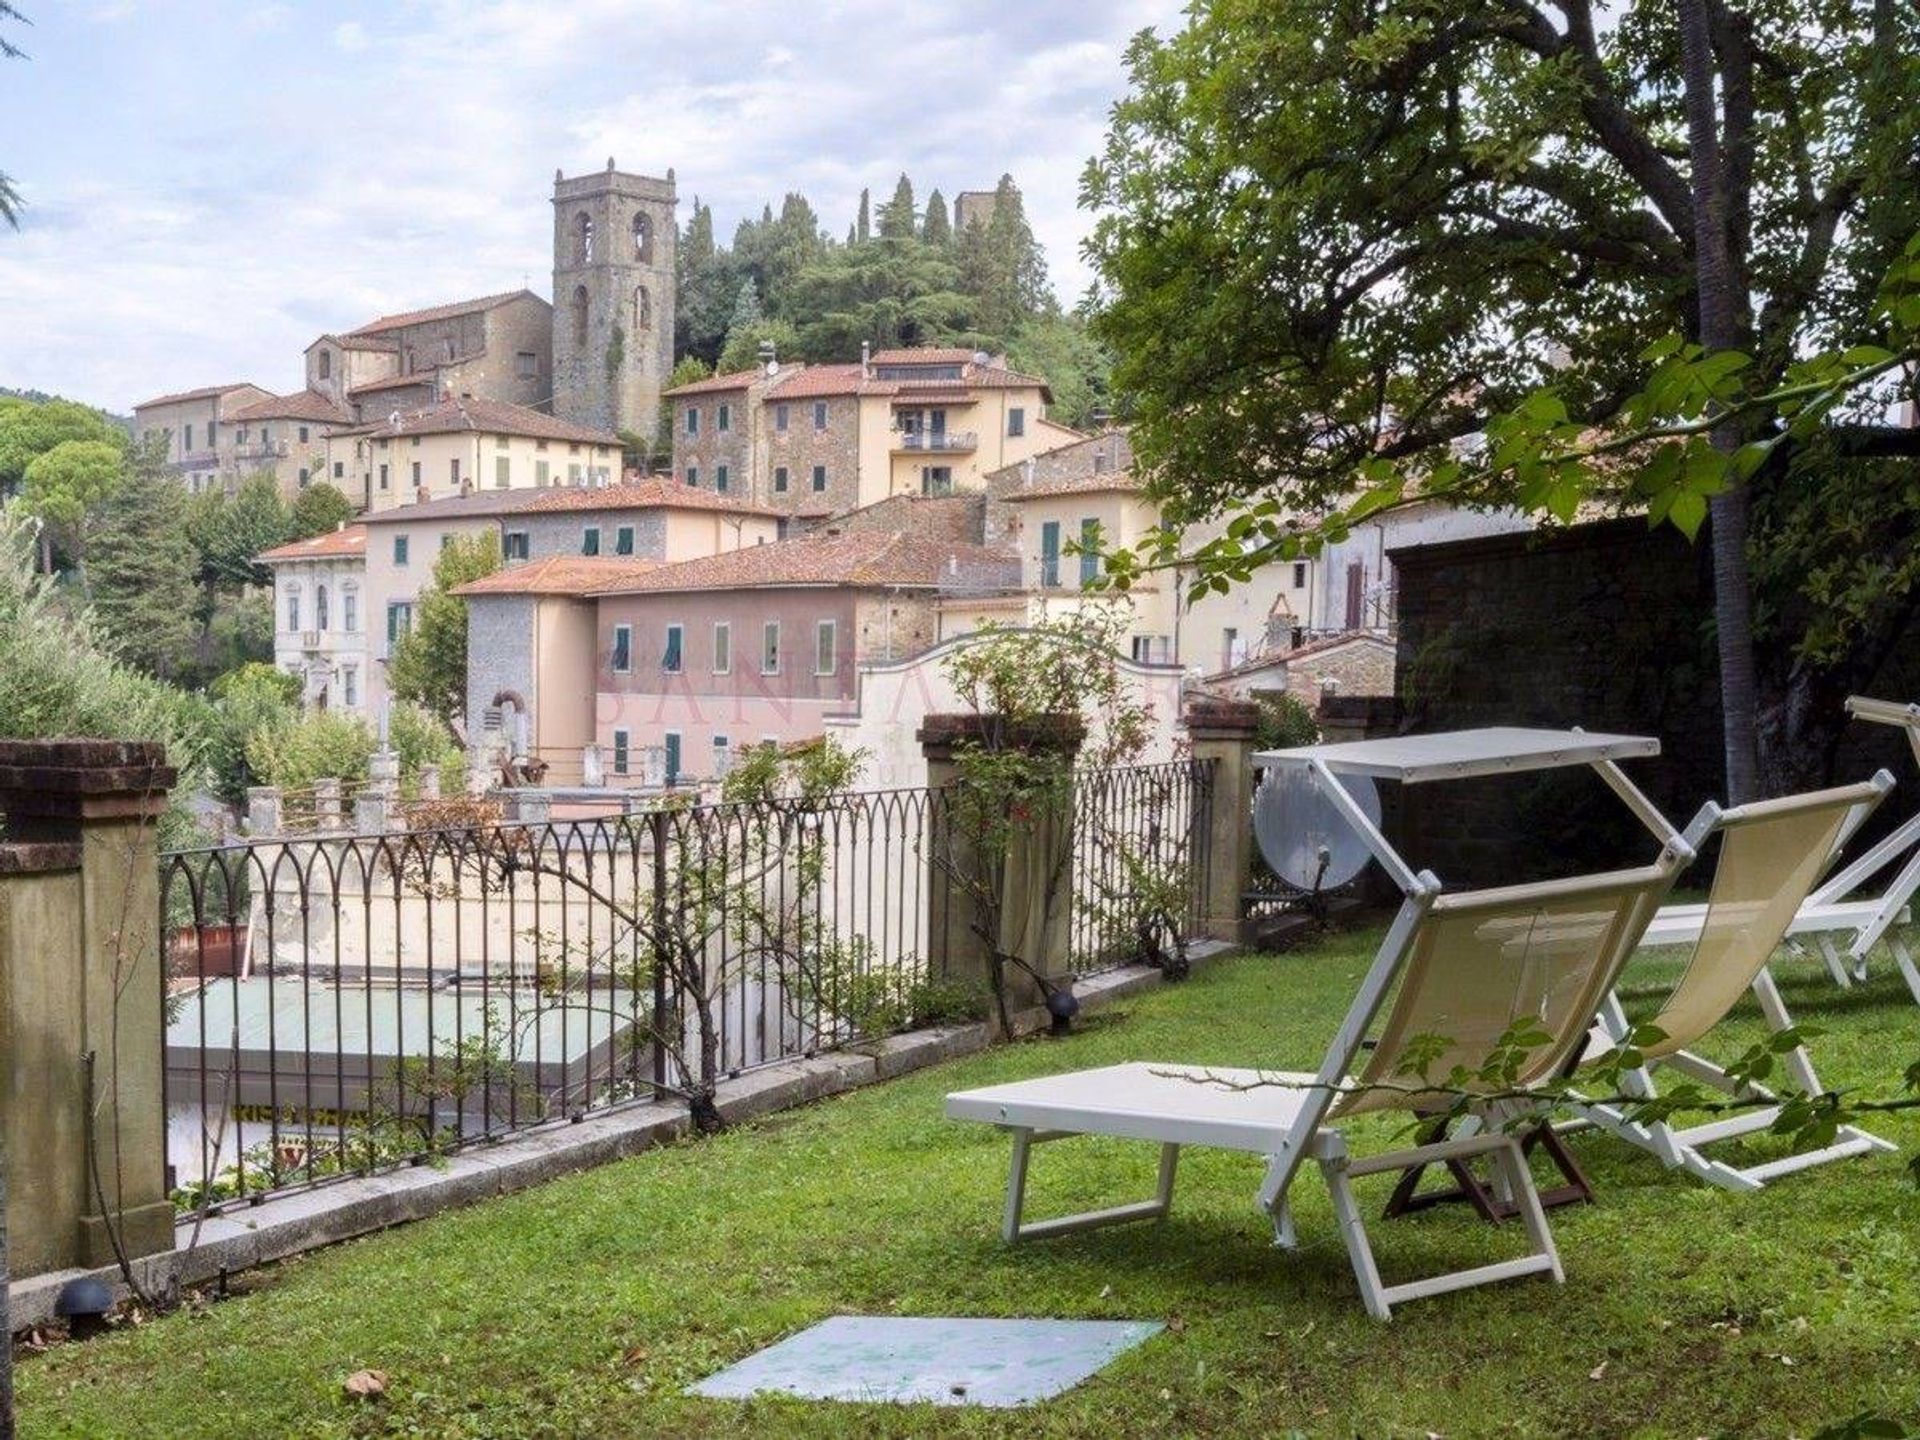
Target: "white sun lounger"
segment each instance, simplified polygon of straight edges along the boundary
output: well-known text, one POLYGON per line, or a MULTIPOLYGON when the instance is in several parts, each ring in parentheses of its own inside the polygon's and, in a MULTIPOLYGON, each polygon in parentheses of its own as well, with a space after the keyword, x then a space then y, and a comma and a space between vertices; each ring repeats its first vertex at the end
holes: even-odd
POLYGON ((1563 1273, 1538 1195, 1514 1134, 1499 1123, 1518 1093, 1561 1071, 1583 1041, 1600 1004, 1692 850, 1676 839, 1653 866, 1568 880, 1443 896, 1427 871, 1405 898, 1317 1074, 1137 1062, 949 1094, 948 1117, 992 1123, 1011 1133, 1013 1150, 1002 1232, 1008 1243, 1169 1214, 1180 1147, 1202 1145, 1260 1154, 1269 1160, 1257 1203, 1271 1217, 1278 1244, 1292 1249, 1296 1239, 1287 1200, 1289 1187, 1308 1158, 1321 1168, 1368 1313, 1383 1319, 1402 1301, 1525 1275, 1563 1273), (1519 1258, 1392 1285, 1382 1283, 1349 1181, 1426 1162, 1479 1156, 1495 1164, 1518 1207, 1534 1249, 1519 1258), (1160 1145, 1157 1192, 1147 1201, 1049 1220, 1022 1220, 1031 1147, 1075 1135, 1105 1135, 1160 1145), (1540 1027, 1545 1042, 1528 1048, 1500 1089, 1502 1100, 1472 1133, 1358 1158, 1349 1154, 1347 1134, 1330 1123, 1375 1111, 1426 1112, 1453 1099, 1430 1088, 1458 1066, 1477 1073, 1522 1018, 1540 1027), (1409 1056, 1436 1035, 1450 1042, 1420 1075, 1409 1070, 1409 1056), (1370 1033, 1377 1041, 1356 1074, 1352 1069, 1370 1033))
MULTIPOLYGON (((1685 837, 1697 849, 1714 833, 1722 840, 1711 897, 1693 930, 1690 963, 1651 1023, 1665 1038, 1639 1047, 1651 1065, 1626 1076, 1626 1090, 1637 1100, 1656 1096, 1651 1072, 1663 1067, 1726 1093, 1764 1100, 1773 1096, 1757 1085, 1738 1090, 1724 1070, 1691 1051, 1751 989, 1770 1030, 1779 1034, 1794 1023, 1766 965, 1843 837, 1851 834, 1894 785, 1884 769, 1867 782, 1724 810, 1709 805, 1685 837)), ((1707 1156, 1704 1146, 1768 1129, 1779 1107, 1765 1104, 1685 1129, 1629 1119, 1630 1105, 1590 1103, 1575 1106, 1581 1118, 1712 1184, 1736 1191, 1758 1190, 1771 1178, 1836 1159, 1893 1149, 1891 1143, 1853 1127, 1842 1127, 1831 1145, 1742 1168, 1707 1156)), ((1588 1047, 1589 1059, 1625 1041, 1631 1032, 1619 999, 1609 996, 1588 1047)), ((1817 1095, 1823 1088, 1803 1045, 1781 1057, 1798 1088, 1817 1095)))
MULTIPOLYGON (((1844 988, 1866 977, 1866 956, 1884 937, 1915 1001, 1920 1003, 1920 968, 1896 926, 1910 922, 1916 893, 1920 891, 1920 810, 1812 892, 1793 917, 1784 939, 1795 948, 1809 944, 1818 951, 1835 983, 1844 988), (1856 895, 1870 880, 1891 870, 1891 876, 1878 894, 1856 895)), ((1861 721, 1904 728, 1916 758, 1920 762, 1920 706, 1852 696, 1846 703, 1849 714, 1861 721)), ((1651 947, 1692 944, 1700 936, 1707 905, 1666 905, 1650 927, 1645 943, 1651 947)), ((1850 839, 1857 822, 1838 836, 1835 853, 1850 839)))

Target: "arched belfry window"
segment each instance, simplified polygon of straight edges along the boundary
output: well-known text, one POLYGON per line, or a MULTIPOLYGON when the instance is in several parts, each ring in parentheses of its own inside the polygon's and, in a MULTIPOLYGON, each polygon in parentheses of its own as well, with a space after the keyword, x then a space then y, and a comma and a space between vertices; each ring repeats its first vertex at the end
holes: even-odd
POLYGON ((634 215, 632 225, 633 241, 635 257, 640 263, 651 263, 653 259, 653 227, 648 215, 642 212, 634 215))
POLYGON ((575 264, 585 264, 592 262, 594 239, 592 218, 586 211, 577 213, 575 220, 574 254, 575 264))
POLYGON ((634 327, 636 331, 646 331, 652 327, 652 310, 650 293, 646 285, 637 286, 634 295, 634 327))
POLYGON ((583 345, 587 342, 588 330, 589 306, 588 292, 585 285, 575 287, 571 303, 573 336, 575 345, 583 345))

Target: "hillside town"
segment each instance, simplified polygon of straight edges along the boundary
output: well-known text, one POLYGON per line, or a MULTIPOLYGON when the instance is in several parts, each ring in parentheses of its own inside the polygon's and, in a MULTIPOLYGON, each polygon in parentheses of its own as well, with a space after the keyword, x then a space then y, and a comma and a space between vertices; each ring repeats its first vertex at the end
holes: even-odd
POLYGON ((257 4, 1 4, 0 382, 0 1437, 738 1435, 1920 1437, 1920 432, 1920 9, 1689 0, 943 6, 706 7, 257 4))
MULTIPOLYGON (((1102 548, 1138 545, 1160 522, 1121 422, 1076 429, 1051 417, 1048 378, 1012 369, 1005 356, 942 345, 863 350, 857 363, 796 363, 763 343, 752 367, 667 386, 674 310, 675 181, 619 171, 611 161, 604 173, 554 179, 554 305, 525 290, 430 306, 317 337, 302 358, 303 387, 278 396, 253 383, 196 387, 133 404, 135 435, 164 444, 168 467, 189 491, 234 494, 245 478, 266 473, 289 503, 320 481, 344 492, 357 513, 334 530, 260 552, 272 578, 273 664, 297 680, 302 705, 376 719, 391 700, 386 665, 433 581, 433 559, 455 538, 485 537, 503 568, 458 588, 470 628, 462 737, 531 763, 559 789, 627 792, 718 780, 742 747, 836 735, 877 756, 869 675, 935 667, 937 652, 983 626, 1021 626, 1092 604, 1125 609, 1124 650, 1142 688, 1240 697, 1392 694, 1395 548, 1519 529, 1511 514, 1397 513, 1314 556, 1265 564, 1231 594, 1191 597, 1177 565, 1115 596, 1098 591, 1102 548), (616 369, 580 361, 613 323, 637 338, 616 369), (621 435, 669 433, 662 464, 635 467, 621 435)), ((876 784, 920 783, 921 767, 875 768, 876 784)), ((912 729, 922 717, 890 702, 884 724, 912 729)))

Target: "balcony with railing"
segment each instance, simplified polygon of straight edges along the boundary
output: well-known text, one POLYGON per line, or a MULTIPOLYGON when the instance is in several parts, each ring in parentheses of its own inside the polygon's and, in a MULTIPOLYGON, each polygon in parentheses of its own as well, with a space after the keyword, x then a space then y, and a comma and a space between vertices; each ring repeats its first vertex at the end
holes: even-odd
POLYGON ((285 458, 289 452, 288 442, 284 440, 252 440, 237 443, 233 452, 236 460, 267 460, 285 458))
POLYGON ((893 449, 897 452, 928 453, 960 453, 971 452, 977 448, 977 436, 975 432, 903 431, 894 436, 893 449))

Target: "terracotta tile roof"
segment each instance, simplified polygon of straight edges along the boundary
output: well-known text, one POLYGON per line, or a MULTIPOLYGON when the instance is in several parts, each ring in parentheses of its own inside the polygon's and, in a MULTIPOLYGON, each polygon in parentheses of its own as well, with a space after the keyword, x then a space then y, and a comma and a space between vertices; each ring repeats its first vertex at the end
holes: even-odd
MULTIPOLYGON (((1029 375, 997 365, 969 365, 964 372, 964 383, 975 388, 1025 388, 1038 387, 1051 399, 1050 389, 1043 378, 1029 375)), ((905 386, 924 385, 952 385, 952 381, 911 380, 898 382, 905 386)))
POLYGON ((817 398, 864 393, 891 394, 894 388, 891 383, 866 379, 859 363, 809 365, 771 388, 768 398, 779 401, 817 398))
POLYGON ((381 316, 348 332, 349 336, 365 336, 492 309, 521 297, 538 298, 530 290, 521 289, 418 310, 381 316))
MULTIPOLYGON (((768 393, 771 400, 822 398, 839 395, 896 395, 924 390, 941 393, 987 388, 1039 388, 1046 399, 1052 398, 1045 380, 1009 370, 996 363, 975 364, 970 351, 931 350, 927 351, 885 351, 871 359, 874 366, 882 363, 882 356, 936 357, 957 356, 961 358, 924 360, 928 364, 962 364, 961 378, 925 377, 882 379, 871 376, 859 363, 808 365, 790 379, 781 381, 768 393)), ((894 365, 915 363, 911 360, 892 359, 884 363, 894 365)))
POLYGON ((662 392, 663 396, 675 398, 701 394, 744 390, 762 374, 758 369, 718 374, 684 384, 662 392))
POLYGON ((382 420, 357 427, 348 433, 373 435, 406 436, 466 432, 518 435, 534 438, 619 447, 620 438, 509 402, 475 397, 453 397, 401 415, 397 429, 391 421, 382 420))
POLYGON ((368 533, 364 524, 355 523, 266 550, 254 558, 263 563, 324 558, 361 556, 365 553, 368 533))
POLYGON ((241 422, 262 419, 290 418, 328 424, 344 424, 352 422, 351 414, 322 392, 304 390, 283 396, 274 396, 244 406, 223 416, 224 420, 241 422))
POLYGON ((351 388, 348 393, 355 396, 394 389, 409 388, 420 386, 437 387, 438 377, 436 371, 428 370, 368 382, 351 388))
POLYGON ((1015 485, 993 497, 1001 503, 1017 503, 1078 494, 1131 493, 1140 490, 1140 482, 1129 472, 1105 472, 1098 474, 1087 474, 1044 481, 1037 479, 1031 487, 1015 485))
POLYGON ((1009 503, 1073 494, 1135 492, 1142 484, 1133 471, 1133 454, 1125 430, 1119 430, 1082 438, 993 471, 986 476, 988 492, 996 502, 1009 503))
POLYGON ((133 408, 137 410, 222 396, 238 390, 263 388, 248 382, 235 382, 227 384, 208 386, 182 392, 167 394, 139 402, 133 408))
POLYGON ((870 359, 874 365, 929 364, 963 364, 972 362, 979 352, 965 347, 920 347, 884 349, 871 354, 870 359))
POLYGON ((507 567, 481 579, 459 587, 453 593, 464 596, 497 595, 585 595, 597 587, 628 582, 663 564, 654 559, 558 554, 507 567))
POLYGON ((1290 650, 1268 652, 1243 661, 1234 666, 1214 671, 1202 678, 1209 683, 1238 678, 1272 668, 1282 668, 1295 661, 1319 657, 1352 646, 1370 646, 1390 652, 1394 650, 1394 643, 1379 634, 1357 629, 1329 635, 1290 650))
POLYGON ((305 348, 308 353, 323 343, 331 343, 345 350, 385 353, 397 353, 401 348, 397 340, 376 335, 342 334, 329 332, 318 337, 305 348))
POLYGON ((991 589, 1017 583, 1019 561, 1010 551, 971 544, 930 540, 894 533, 869 531, 830 536, 812 536, 743 548, 713 556, 666 565, 629 581, 595 587, 594 593, 603 595, 770 588, 838 586, 857 588, 991 589))
POLYGON ((524 509, 532 513, 615 508, 663 508, 773 517, 785 512, 758 505, 742 496, 725 494, 656 477, 600 487, 558 487, 533 492, 538 497, 524 509))
POLYGON ((669 508, 750 516, 777 516, 780 512, 760 507, 744 499, 655 479, 601 486, 573 485, 487 489, 425 501, 415 501, 368 513, 362 519, 366 524, 399 523, 446 518, 480 518, 518 514, 604 512, 669 508))

